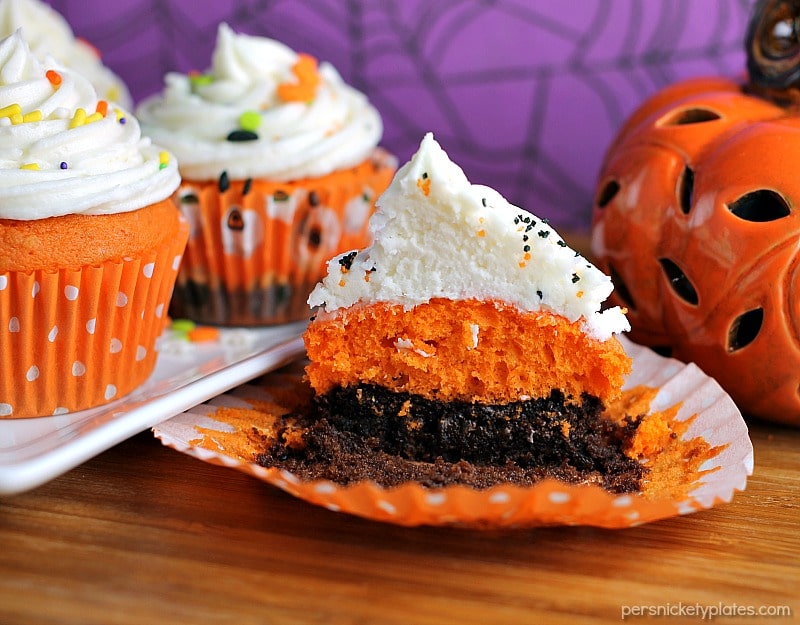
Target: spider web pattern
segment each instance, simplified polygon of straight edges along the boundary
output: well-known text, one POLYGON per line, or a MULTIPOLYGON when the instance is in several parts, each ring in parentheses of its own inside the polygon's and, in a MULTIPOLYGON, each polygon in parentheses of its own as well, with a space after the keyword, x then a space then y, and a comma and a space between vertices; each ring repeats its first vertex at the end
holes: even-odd
POLYGON ((161 89, 165 72, 208 68, 219 22, 225 21, 237 31, 271 37, 335 65, 346 80, 367 94, 382 114, 385 126, 383 145, 405 162, 415 150, 423 134, 430 130, 473 182, 495 187, 513 203, 549 219, 558 227, 588 228, 594 187, 602 158, 618 127, 642 100, 662 86, 686 77, 702 75, 742 76, 744 69, 743 36, 753 0, 720 0, 652 2, 637 0, 356 0, 169 0, 118 0, 51 0, 51 4, 68 19, 76 33, 102 51, 103 60, 126 81, 136 100, 161 89))

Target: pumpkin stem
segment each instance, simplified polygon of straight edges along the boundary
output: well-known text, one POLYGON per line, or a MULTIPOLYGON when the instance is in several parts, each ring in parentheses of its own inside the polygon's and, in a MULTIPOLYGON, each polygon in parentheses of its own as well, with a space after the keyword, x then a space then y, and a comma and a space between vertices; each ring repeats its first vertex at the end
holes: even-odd
POLYGON ((749 79, 748 90, 782 104, 800 102, 800 0, 758 0, 753 8, 745 39, 749 79))

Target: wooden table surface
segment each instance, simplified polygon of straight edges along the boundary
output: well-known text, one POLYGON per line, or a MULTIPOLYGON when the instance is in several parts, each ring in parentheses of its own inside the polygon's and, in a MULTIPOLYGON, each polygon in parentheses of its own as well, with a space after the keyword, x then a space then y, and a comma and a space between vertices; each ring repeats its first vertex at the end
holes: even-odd
MULTIPOLYGON (((373 522, 315 507, 237 471, 207 464, 161 445, 149 432, 142 433, 36 490, 0 500, 0 624, 154 624, 158 623, 283 624, 396 624, 593 623, 620 622, 623 610, 672 610, 676 615, 661 622, 702 622, 685 611, 700 606, 772 610, 789 605, 792 617, 747 619, 717 617, 716 623, 787 623, 800 621, 800 431, 751 423, 757 466, 746 491, 732 502, 704 512, 629 529, 612 531, 581 527, 545 528, 496 532, 446 528, 406 528, 373 522)), ((629 615, 626 622, 653 620, 629 615)))

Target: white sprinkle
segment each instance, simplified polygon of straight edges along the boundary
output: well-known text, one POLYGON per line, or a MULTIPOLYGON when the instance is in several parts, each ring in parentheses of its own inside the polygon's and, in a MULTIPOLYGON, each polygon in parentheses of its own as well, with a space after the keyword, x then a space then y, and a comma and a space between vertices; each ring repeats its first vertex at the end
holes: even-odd
POLYGON ((426 496, 426 500, 428 504, 436 506, 441 505, 445 502, 447 498, 444 493, 431 493, 426 496))
POLYGON ((616 497, 612 503, 613 507, 626 507, 631 505, 633 500, 629 495, 623 495, 623 496, 616 497))
POLYGON ((510 497, 508 493, 502 491, 498 491, 489 496, 489 500, 491 503, 498 504, 506 503, 510 501, 510 497))
POLYGON ((548 498, 550 502, 557 504, 562 504, 570 501, 571 497, 568 493, 557 491, 555 491, 548 494, 548 498))
POLYGON ((331 494, 337 491, 336 486, 329 482, 322 482, 316 485, 315 484, 315 489, 318 493, 323 494, 331 494))
POLYGON ((395 506, 389 502, 384 500, 378 500, 376 505, 381 509, 390 514, 393 515, 397 513, 397 510, 395 506))

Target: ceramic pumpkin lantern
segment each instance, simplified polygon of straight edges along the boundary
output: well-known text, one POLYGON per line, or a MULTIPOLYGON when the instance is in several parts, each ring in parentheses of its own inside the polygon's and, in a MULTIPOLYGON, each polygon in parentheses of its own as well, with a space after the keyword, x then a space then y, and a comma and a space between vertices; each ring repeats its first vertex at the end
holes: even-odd
POLYGON ((721 383, 745 413, 800 426, 800 32, 800 1, 768 0, 756 3, 747 35, 749 82, 741 83, 721 78, 696 79, 669 86, 648 100, 629 118, 610 147, 603 165, 593 211, 592 251, 599 264, 615 282, 615 303, 628 307, 632 339, 651 346, 668 348, 676 358, 695 362, 721 383))

